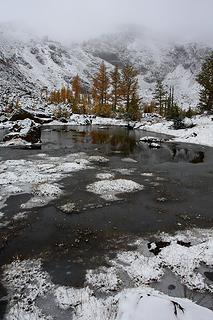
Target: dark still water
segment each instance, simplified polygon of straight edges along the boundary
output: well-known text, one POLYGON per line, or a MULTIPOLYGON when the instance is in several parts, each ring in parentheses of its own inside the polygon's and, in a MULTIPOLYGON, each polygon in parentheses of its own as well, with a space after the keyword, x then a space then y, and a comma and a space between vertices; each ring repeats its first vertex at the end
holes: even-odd
MULTIPOLYGON (((155 136, 159 138, 168 138, 163 135, 152 134, 141 131, 130 131, 125 128, 71 127, 47 127, 42 130, 42 150, 24 150, 9 148, 0 148, 0 154, 1 160, 12 159, 30 159, 38 153, 43 153, 53 156, 61 156, 72 153, 84 152, 90 155, 103 156, 110 160, 105 163, 93 163, 93 168, 74 173, 60 182, 64 191, 63 196, 44 207, 27 210, 27 219, 20 221, 15 221, 12 227, 1 229, 2 247, 0 257, 1 265, 11 262, 15 257, 26 258, 43 258, 44 266, 50 273, 55 283, 78 286, 83 284, 86 269, 95 268, 106 263, 104 255, 114 256, 117 250, 128 249, 128 243, 138 237, 148 237, 152 234, 161 231, 173 232, 179 229, 184 229, 194 227, 211 227, 213 223, 212 214, 213 170, 212 166, 213 150, 202 146, 168 142, 162 143, 159 149, 150 148, 148 144, 139 143, 140 138, 147 135, 155 136), (113 173, 115 178, 132 180, 144 186, 144 190, 119 196, 120 200, 113 202, 107 202, 99 196, 86 191, 86 186, 98 180, 96 173, 113 173), (60 207, 70 202, 75 203, 75 209, 74 213, 67 214, 61 211, 60 207)), ((28 199, 30 195, 17 195, 9 198, 5 211, 9 215, 17 214, 17 207, 28 199)))

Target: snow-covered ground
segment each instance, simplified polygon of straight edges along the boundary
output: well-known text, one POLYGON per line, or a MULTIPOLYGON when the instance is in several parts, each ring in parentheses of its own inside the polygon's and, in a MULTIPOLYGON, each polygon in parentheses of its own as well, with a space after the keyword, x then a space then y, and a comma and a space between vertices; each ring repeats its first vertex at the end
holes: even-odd
POLYGON ((175 137, 173 140, 176 141, 188 143, 204 145, 208 146, 213 147, 213 120, 212 122, 213 117, 211 116, 196 116, 191 120, 194 125, 195 123, 195 127, 191 128, 175 130, 172 127, 173 122, 169 121, 163 120, 158 123, 150 124, 145 124, 145 125, 141 127, 141 129, 154 132, 172 135, 175 137))
POLYGON ((195 301, 191 301, 186 298, 171 297, 150 287, 153 282, 160 281, 166 269, 170 268, 188 287, 205 292, 213 292, 213 287, 199 272, 200 263, 204 263, 208 266, 213 266, 213 245, 212 230, 205 230, 195 229, 190 231, 178 233, 174 235, 163 234, 156 236, 156 242, 148 243, 146 239, 139 239, 135 244, 138 250, 129 252, 120 252, 114 260, 108 260, 109 268, 104 267, 93 270, 88 270, 84 287, 77 289, 72 287, 56 285, 52 281, 48 273, 42 269, 42 260, 16 260, 3 268, 3 283, 7 289, 9 302, 4 320, 43 320, 62 319, 89 320, 162 320, 166 319, 177 320, 213 320, 213 314, 211 310, 198 306, 195 301), (151 252, 158 245, 158 241, 167 241, 167 245, 160 248, 160 252, 156 256, 151 252), (189 246, 185 245, 190 242, 189 246))

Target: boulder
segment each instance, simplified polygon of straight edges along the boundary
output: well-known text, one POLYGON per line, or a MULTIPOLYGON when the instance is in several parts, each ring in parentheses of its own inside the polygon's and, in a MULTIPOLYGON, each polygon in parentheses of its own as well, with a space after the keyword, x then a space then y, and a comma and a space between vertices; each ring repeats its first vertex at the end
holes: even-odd
POLYGON ((12 114, 9 120, 14 122, 15 121, 23 120, 28 119, 32 120, 37 123, 42 124, 48 123, 52 121, 52 118, 46 118, 46 115, 40 114, 32 113, 24 109, 16 109, 12 114))
POLYGON ((4 136, 3 141, 5 142, 16 139, 23 140, 28 143, 34 144, 39 143, 41 143, 41 126, 37 124, 33 121, 30 119, 24 119, 26 120, 21 120, 16 123, 11 130, 11 132, 4 136))

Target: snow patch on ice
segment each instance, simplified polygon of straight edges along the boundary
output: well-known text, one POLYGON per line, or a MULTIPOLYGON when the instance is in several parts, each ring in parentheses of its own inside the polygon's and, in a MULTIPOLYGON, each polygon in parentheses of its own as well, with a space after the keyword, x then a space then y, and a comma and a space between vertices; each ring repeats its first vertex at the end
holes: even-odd
POLYGON ((96 175, 96 178, 102 180, 110 180, 114 178, 114 174, 108 173, 100 173, 96 175))
POLYGON ((68 175, 78 171, 92 168, 90 165, 89 157, 84 153, 76 153, 74 154, 69 154, 63 157, 50 157, 45 154, 38 154, 36 158, 34 156, 29 159, 12 160, 0 161, 0 208, 3 208, 9 196, 24 193, 32 194, 34 197, 25 204, 22 204, 21 208, 30 208, 36 206, 42 206, 46 204, 50 201, 58 197, 62 192, 61 188, 56 183, 68 175))
POLYGON ((138 191, 143 190, 143 186, 131 180, 119 179, 115 179, 117 180, 108 181, 110 180, 104 180, 93 183, 87 186, 87 191, 100 195, 103 199, 110 201, 113 201, 118 200, 117 195, 123 193, 129 193, 138 191))

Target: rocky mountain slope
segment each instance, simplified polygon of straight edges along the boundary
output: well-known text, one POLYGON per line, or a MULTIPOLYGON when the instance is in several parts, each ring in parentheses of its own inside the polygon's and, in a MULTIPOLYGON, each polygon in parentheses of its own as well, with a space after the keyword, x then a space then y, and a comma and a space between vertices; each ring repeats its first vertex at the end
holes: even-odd
POLYGON ((39 99, 43 88, 51 89, 60 87, 64 84, 69 84, 72 77, 78 73, 87 87, 92 76, 97 70, 98 66, 102 60, 106 61, 109 68, 116 64, 121 65, 129 61, 137 67, 140 73, 139 80, 141 93, 145 101, 151 99, 154 85, 157 78, 162 78, 166 85, 175 85, 176 98, 181 105, 185 106, 192 105, 196 105, 198 98, 198 86, 195 80, 195 76, 199 69, 202 61, 211 49, 207 46, 196 43, 175 43, 164 39, 147 31, 143 31, 136 29, 123 30, 120 32, 108 35, 79 44, 74 44, 66 46, 58 42, 52 41, 47 38, 42 39, 29 33, 6 26, 0 26, 0 96, 1 102, 5 101, 9 98, 14 100, 18 96, 28 103, 39 99))

